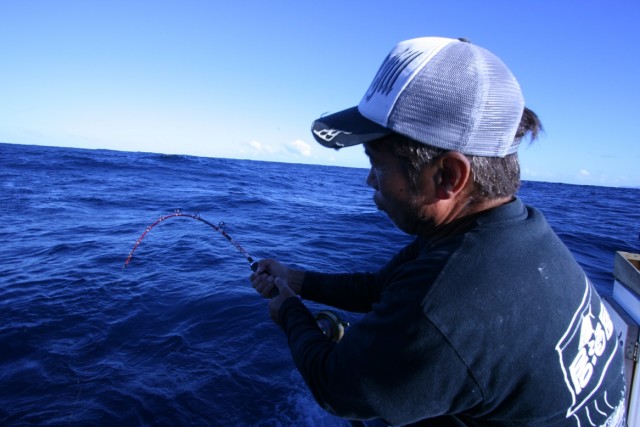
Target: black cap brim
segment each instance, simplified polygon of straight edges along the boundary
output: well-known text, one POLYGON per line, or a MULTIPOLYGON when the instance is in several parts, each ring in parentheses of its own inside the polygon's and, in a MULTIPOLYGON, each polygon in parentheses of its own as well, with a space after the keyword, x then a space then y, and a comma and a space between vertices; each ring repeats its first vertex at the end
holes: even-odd
POLYGON ((317 142, 324 146, 331 148, 338 149, 368 142, 381 138, 392 133, 392 131, 362 116, 358 110, 358 107, 353 107, 330 115, 324 116, 314 121, 312 125, 312 133, 317 142))

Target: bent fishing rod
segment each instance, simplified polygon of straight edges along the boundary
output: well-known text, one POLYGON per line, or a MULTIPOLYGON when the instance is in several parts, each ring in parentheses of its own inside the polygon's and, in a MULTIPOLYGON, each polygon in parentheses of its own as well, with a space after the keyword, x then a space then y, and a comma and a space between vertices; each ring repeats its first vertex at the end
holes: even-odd
POLYGON ((230 243, 234 245, 238 250, 247 260, 250 264, 251 271, 256 271, 258 264, 247 252, 247 251, 229 236, 230 235, 223 230, 224 223, 220 223, 216 225, 204 219, 198 214, 193 215, 191 214, 187 214, 177 211, 175 213, 161 217, 151 225, 149 225, 138 239, 126 260, 123 266, 123 270, 128 265, 132 258, 135 251, 149 231, 162 222, 170 218, 179 217, 188 217, 204 223, 211 227, 227 239, 230 243))
MULTIPOLYGON (((224 223, 222 222, 216 225, 204 219, 198 214, 193 215, 183 213, 178 210, 175 213, 163 216, 147 227, 138 239, 126 260, 122 268, 125 269, 130 262, 134 253, 145 237, 154 227, 168 219, 178 217, 187 217, 204 223, 225 237, 246 259, 249 262, 251 270, 255 272, 258 267, 258 262, 253 259, 244 248, 231 238, 231 236, 223 230, 224 223)), ((334 342, 338 342, 344 334, 345 328, 350 324, 343 320, 334 312, 330 310, 323 310, 315 316, 317 324, 325 335, 334 342)), ((279 294, 278 289, 274 286, 269 297, 273 298, 279 294)))

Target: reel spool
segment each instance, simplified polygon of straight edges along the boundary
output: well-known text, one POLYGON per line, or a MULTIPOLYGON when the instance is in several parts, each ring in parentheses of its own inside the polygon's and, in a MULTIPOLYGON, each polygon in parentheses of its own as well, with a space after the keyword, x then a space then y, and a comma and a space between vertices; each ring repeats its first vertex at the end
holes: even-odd
POLYGON ((345 329, 350 324, 342 319, 333 311, 329 310, 323 310, 316 314, 315 318, 321 330, 328 338, 337 343, 343 337, 345 329))

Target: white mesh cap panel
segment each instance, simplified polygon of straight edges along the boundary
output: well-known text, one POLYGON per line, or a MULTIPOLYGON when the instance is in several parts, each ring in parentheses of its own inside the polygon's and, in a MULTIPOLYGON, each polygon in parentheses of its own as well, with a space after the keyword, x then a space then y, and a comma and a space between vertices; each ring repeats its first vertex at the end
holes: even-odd
POLYGON ((507 67, 496 56, 481 48, 475 48, 479 53, 483 53, 477 63, 481 66, 480 71, 484 77, 485 86, 484 103, 478 112, 475 131, 470 137, 469 144, 471 149, 469 154, 502 157, 506 155, 515 153, 518 149, 520 140, 515 140, 515 135, 519 126, 524 108, 524 99, 518 83, 507 67))
POLYGON ((448 44, 424 67, 402 91, 389 117, 387 127, 394 131, 426 144, 449 150, 454 150, 473 155, 500 157, 517 152, 518 143, 514 138, 525 105, 517 82, 506 66, 495 56, 485 49, 463 42, 448 44))

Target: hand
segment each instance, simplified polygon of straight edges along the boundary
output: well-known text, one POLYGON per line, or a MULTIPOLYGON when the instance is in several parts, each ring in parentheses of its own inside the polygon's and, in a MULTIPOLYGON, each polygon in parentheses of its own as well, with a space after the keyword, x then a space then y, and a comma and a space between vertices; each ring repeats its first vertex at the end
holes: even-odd
POLYGON ((273 298, 269 301, 269 308, 270 316, 275 323, 278 324, 278 314, 281 306, 285 300, 292 297, 296 297, 296 293, 289 287, 286 281, 280 278, 276 278, 273 282, 279 291, 278 295, 273 298))
POLYGON ((275 285, 274 281, 277 279, 288 281, 290 269, 276 260, 269 259, 259 261, 256 271, 251 274, 250 278, 253 288, 265 298, 270 298, 275 285))

